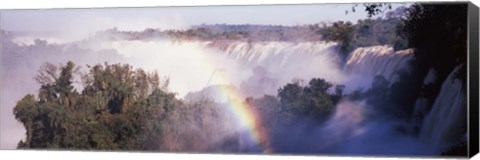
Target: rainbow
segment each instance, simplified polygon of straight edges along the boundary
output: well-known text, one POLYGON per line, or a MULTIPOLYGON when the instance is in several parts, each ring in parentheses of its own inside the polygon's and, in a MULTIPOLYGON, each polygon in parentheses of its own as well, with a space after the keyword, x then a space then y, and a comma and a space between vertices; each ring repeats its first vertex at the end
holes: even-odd
MULTIPOLYGON (((245 95, 231 87, 225 87, 219 86, 214 88, 227 98, 227 107, 231 110, 235 117, 241 124, 244 127, 248 130, 249 136, 251 140, 261 147, 264 153, 272 153, 272 149, 270 145, 269 138, 268 134, 266 130, 262 125, 262 122, 260 117, 254 106, 245 102, 244 99, 245 95)), ((198 52, 194 56, 203 62, 204 68, 202 68, 213 72, 210 78, 207 82, 207 85, 214 78, 219 82, 223 84, 228 84, 232 81, 229 81, 228 76, 226 76, 221 72, 217 72, 217 67, 213 66, 213 63, 209 63, 210 60, 207 56, 206 50, 198 52)), ((205 48, 204 46, 199 48, 205 48)))
POLYGON ((261 119, 254 106, 243 101, 239 101, 244 97, 237 91, 231 87, 217 87, 218 90, 223 94, 227 96, 228 105, 229 107, 235 115, 242 125, 244 127, 248 130, 249 135, 252 140, 262 147, 264 153, 272 153, 272 149, 270 145, 269 138, 266 129, 262 125, 261 119))

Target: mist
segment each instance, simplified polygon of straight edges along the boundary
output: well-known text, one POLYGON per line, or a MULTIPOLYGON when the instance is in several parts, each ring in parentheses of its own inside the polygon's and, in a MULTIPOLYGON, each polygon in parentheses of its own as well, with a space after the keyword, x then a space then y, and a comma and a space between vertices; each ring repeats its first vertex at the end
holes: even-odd
MULTIPOLYGON (((155 71, 164 79, 169 79, 168 91, 175 93, 175 97, 193 103, 207 99, 212 100, 212 106, 226 107, 230 96, 217 88, 226 88, 241 93, 240 102, 249 97, 260 98, 265 95, 276 96, 279 88, 288 83, 295 82, 306 85, 311 78, 321 78, 335 85, 345 85, 344 94, 350 94, 356 91, 366 92, 373 87, 374 77, 378 75, 384 76, 391 86, 399 80, 398 70, 405 69, 412 57, 413 50, 395 51, 389 46, 376 46, 359 48, 352 52, 344 63, 338 55, 338 44, 331 42, 288 42, 266 41, 262 42, 222 41, 177 40, 164 37, 154 39, 141 37, 133 40, 108 32, 100 32, 80 38, 74 36, 65 38, 46 33, 30 33, 2 32, 1 83, 1 149, 13 149, 21 139, 25 138, 25 131, 20 123, 15 120, 12 109, 23 96, 30 93, 35 94, 41 86, 34 81, 34 77, 43 63, 61 64, 72 61, 84 71, 88 70, 87 65, 123 63, 127 63, 136 68, 142 68, 148 72, 155 71)), ((378 108, 379 104, 372 104, 365 101, 344 98, 336 106, 332 116, 322 123, 308 117, 296 121, 290 125, 270 133, 274 152, 298 154, 310 154, 389 155, 429 155, 439 152, 423 142, 422 138, 410 133, 410 121, 392 118, 378 108)), ((260 152, 259 148, 248 139, 248 132, 232 119, 228 110, 222 109, 221 124, 213 125, 216 132, 207 132, 191 124, 177 128, 186 136, 201 131, 200 141, 208 145, 192 146, 191 150, 260 152), (220 146, 233 140, 237 146, 222 150, 220 146)), ((461 98, 449 107, 455 107, 464 103, 461 98)), ((74 81, 76 86, 81 86, 78 77, 74 81)), ((436 126, 437 130, 444 131, 449 129, 436 126)), ((445 136, 431 141, 442 141, 445 136)), ((271 121, 266 117, 262 117, 264 121, 271 121)), ((458 120, 458 115, 452 118, 458 120)), ((78 92, 83 88, 77 87, 78 92)), ((447 93, 446 97, 453 96, 447 93)), ((459 86, 453 86, 458 90, 459 86)))
POLYGON ((409 122, 389 119, 385 116, 376 114, 370 105, 363 101, 356 101, 344 100, 336 106, 336 110, 332 117, 322 125, 311 119, 306 118, 294 123, 295 125, 287 127, 273 134, 274 138, 273 142, 278 152, 294 154, 316 154, 320 153, 326 155, 364 155, 387 156, 398 156, 407 155, 424 156, 433 154, 435 151, 425 144, 420 141, 418 137, 408 133, 409 122))
MULTIPOLYGON (((226 44, 232 50, 223 50, 214 42, 186 41, 174 41, 166 39, 136 40, 115 39, 111 40, 99 34, 86 37, 78 41, 73 41, 54 36, 57 34, 37 33, 30 33, 2 32, 2 105, 2 129, 2 144, 2 148, 13 149, 24 135, 23 126, 13 118, 13 109, 17 100, 21 99, 24 95, 36 93, 41 86, 33 80, 40 67, 43 63, 63 64, 71 60, 84 71, 88 70, 87 65, 91 66, 106 62, 110 64, 119 63, 127 63, 136 68, 142 68, 148 71, 157 71, 162 78, 171 80, 167 89, 176 93, 178 98, 182 99, 188 94, 193 95, 212 86, 222 85, 235 87, 246 97, 259 97, 265 95, 276 95, 277 88, 296 79, 305 81, 315 77, 324 77, 332 82, 341 83, 345 82, 346 78, 341 71, 338 58, 335 53, 335 43, 313 42, 301 43, 277 42, 269 42, 254 44, 243 42, 234 42, 226 44)), ((216 103, 224 103, 226 98, 218 99, 223 94, 217 94, 216 103)), ((76 86, 81 86, 81 82, 78 76, 74 81, 76 86)), ((201 97, 216 98, 202 92, 201 97)), ((82 87, 77 87, 77 91, 81 91, 82 87)), ((119 36, 109 35, 115 37, 119 36)))

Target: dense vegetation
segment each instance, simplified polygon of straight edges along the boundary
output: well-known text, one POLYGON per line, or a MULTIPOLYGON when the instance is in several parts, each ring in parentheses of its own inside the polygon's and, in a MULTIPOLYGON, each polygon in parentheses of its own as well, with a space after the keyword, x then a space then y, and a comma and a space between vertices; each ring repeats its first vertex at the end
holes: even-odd
POLYGON ((346 58, 350 52, 359 47, 371 46, 378 45, 388 45, 395 46, 395 49, 399 50, 402 49, 406 49, 406 40, 397 35, 396 27, 401 23, 401 19, 398 17, 390 17, 386 18, 368 19, 363 20, 359 20, 355 25, 350 22, 342 22, 344 21, 334 22, 331 26, 321 27, 317 30, 322 36, 324 40, 335 41, 340 42, 341 46, 340 51, 344 58, 346 58))
POLYGON ((114 149, 122 147, 127 147, 131 149, 145 149, 158 147, 158 143, 148 144, 161 139, 153 137, 144 138, 149 135, 160 135, 161 131, 157 122, 164 120, 162 113, 178 102, 171 95, 164 92, 159 88, 160 80, 156 74, 148 74, 141 70, 132 70, 131 66, 118 64, 112 65, 97 65, 91 68, 89 74, 84 76, 84 89, 80 94, 73 86, 73 79, 75 68, 74 63, 70 62, 60 68, 60 74, 58 74, 58 67, 51 64, 45 64, 36 78, 41 85, 37 98, 30 94, 20 100, 14 110, 15 117, 24 124, 27 131, 26 140, 19 143, 18 147, 23 148, 81 148, 114 149), (137 115, 141 109, 146 110, 148 105, 151 112, 145 112, 141 115, 137 115), (150 122, 151 126, 145 127, 150 122), (133 133, 136 137, 130 137, 133 133))
MULTIPOLYGON (((446 3, 444 4, 415 4, 407 10, 407 14, 400 28, 403 32, 399 33, 399 35, 408 39, 408 47, 416 49, 415 56, 416 59, 412 62, 412 67, 415 68, 408 77, 404 82, 411 81, 402 86, 404 87, 408 86, 410 93, 418 93, 415 95, 428 98, 431 102, 437 97, 442 84, 455 67, 461 66, 461 69, 456 76, 463 84, 463 91, 466 95, 466 90, 467 82, 466 78, 467 70, 467 23, 467 3, 446 3), (422 85, 423 79, 430 69, 436 70, 436 83, 429 85, 422 85)), ((467 146, 463 140, 459 144, 441 154, 450 155, 465 156, 467 152, 467 146)), ((404 101, 413 104, 414 100, 409 98, 404 101)), ((460 125, 466 125, 467 121, 465 118, 460 125)), ((467 132, 466 127, 463 132, 467 132)))
MULTIPOLYGON (((86 149, 110 149, 183 151, 226 150, 236 147, 235 143, 226 145, 221 142, 235 139, 231 118, 225 111, 226 107, 206 99, 193 102, 186 102, 178 99, 175 94, 167 91, 168 80, 161 80, 156 72, 148 73, 141 69, 134 70, 131 65, 113 64, 97 65, 90 67, 88 73, 83 73, 72 61, 62 66, 57 66, 47 63, 43 65, 35 79, 41 84, 38 96, 29 94, 19 101, 14 109, 15 118, 23 123, 27 131, 27 138, 18 144, 18 148, 63 148, 86 149), (83 90, 79 92, 75 89, 74 84, 75 77, 81 77, 83 90), (228 135, 234 135, 223 139, 218 139, 221 133, 228 135), (228 148, 216 148, 210 145, 223 145, 228 148), (212 144, 212 139, 220 141, 212 144)), ((308 86, 302 86, 298 83, 288 84, 279 90, 278 97, 272 96, 266 96, 261 99, 247 98, 244 103, 248 103, 256 107, 263 116, 280 115, 269 121, 265 121, 265 126, 271 129, 280 124, 289 122, 289 118, 301 118, 307 116, 313 116, 328 117, 340 95, 331 95, 326 92, 332 85, 322 79, 312 79, 308 86)))

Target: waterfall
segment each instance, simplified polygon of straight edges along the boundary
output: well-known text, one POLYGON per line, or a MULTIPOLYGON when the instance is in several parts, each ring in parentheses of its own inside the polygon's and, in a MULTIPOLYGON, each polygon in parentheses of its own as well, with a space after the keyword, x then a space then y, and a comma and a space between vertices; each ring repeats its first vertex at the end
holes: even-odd
MULTIPOLYGON (((242 70, 249 70, 251 74, 248 78, 243 79, 242 83, 238 87, 251 96, 256 97, 262 96, 265 94, 276 95, 277 90, 283 85, 290 83, 294 80, 308 81, 313 78, 322 78, 330 82, 337 84, 343 84, 347 78, 343 73, 340 67, 340 59, 335 50, 338 44, 330 42, 302 42, 298 43, 290 42, 253 42, 225 41, 206 42, 205 47, 212 49, 222 55, 225 55, 242 65, 242 70)), ((228 65, 226 65, 224 72, 228 72, 228 65)))
POLYGON ((395 52, 391 46, 376 46, 359 48, 353 51, 349 56, 343 69, 340 64, 340 59, 334 49, 339 45, 329 42, 304 42, 300 43, 284 42, 257 42, 253 43, 233 41, 218 41, 205 43, 205 47, 215 49, 221 53, 226 55, 243 64, 245 69, 252 69, 252 76, 244 81, 240 87, 250 93, 255 97, 261 96, 265 93, 270 94, 275 94, 277 89, 283 85, 290 82, 294 79, 308 80, 312 78, 323 78, 335 84, 342 84, 347 86, 345 93, 370 86, 374 76, 379 75, 383 76, 392 84, 398 80, 398 71, 405 68, 410 60, 414 57, 412 49, 409 49, 395 52), (259 89, 263 89, 267 91, 257 95, 259 89))
POLYGON ((397 72, 408 64, 408 61, 414 57, 412 48, 410 49, 394 52, 393 48, 389 46, 374 46, 370 47, 361 47, 356 49, 348 56, 344 71, 352 76, 356 76, 360 75, 364 77, 373 77, 379 75, 381 75, 387 79, 391 84, 398 80, 397 72))
POLYGON ((420 134, 421 141, 430 146, 433 151, 438 152, 442 151, 453 145, 460 140, 460 138, 464 135, 466 128, 466 101, 465 92, 462 88, 462 84, 461 80, 455 78, 456 73, 464 66, 460 65, 455 68, 449 75, 442 85, 441 90, 434 103, 430 111, 426 116, 423 122, 420 134))
POLYGON ((303 57, 322 54, 322 55, 336 57, 332 51, 337 45, 336 43, 328 42, 305 42, 301 43, 283 42, 257 42, 253 43, 243 42, 233 42, 226 45, 223 43, 212 43, 208 46, 215 47, 220 49, 227 54, 233 57, 246 63, 253 64, 261 64, 265 63, 269 64, 273 64, 281 66, 288 64, 289 59, 297 57, 303 57))
MULTIPOLYGON (((428 146, 431 151, 438 153, 457 143, 464 136, 466 127, 466 99, 461 80, 455 78, 455 76, 463 66, 457 66, 443 83, 440 91, 434 102, 430 102, 426 97, 419 96, 415 104, 414 116, 412 120, 412 127, 420 130, 420 141, 428 146)), ((397 72, 408 65, 408 61, 414 58, 413 50, 409 49, 401 51, 394 52, 392 47, 386 46, 372 46, 359 48, 355 50, 350 54, 344 67, 344 72, 349 75, 351 79, 355 79, 355 75, 360 75, 364 77, 372 77, 378 75, 384 76, 391 84, 396 82, 399 78, 397 72)), ((423 82, 426 85, 437 83, 436 70, 430 69, 423 82)))

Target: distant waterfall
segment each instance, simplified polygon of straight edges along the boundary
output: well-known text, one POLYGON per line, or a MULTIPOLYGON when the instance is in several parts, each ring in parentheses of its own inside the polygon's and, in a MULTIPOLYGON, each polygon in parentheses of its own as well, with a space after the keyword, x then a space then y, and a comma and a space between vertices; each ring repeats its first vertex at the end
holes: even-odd
MULTIPOLYGON (((242 81, 240 88, 250 95, 255 97, 262 96, 265 94, 276 95, 277 90, 283 85, 290 83, 294 80, 300 80, 306 83, 313 78, 323 78, 330 82, 337 84, 343 84, 346 78, 340 66, 340 59, 335 50, 338 44, 330 42, 303 42, 299 43, 289 42, 249 42, 227 41, 217 41, 206 43, 205 47, 213 49, 220 54, 225 55, 243 66, 242 70, 250 70, 252 75, 242 81)), ((228 73, 228 64, 223 71, 228 73)))
POLYGON ((280 66, 288 64, 289 59, 296 59, 305 57, 309 57, 317 55, 327 55, 333 57, 337 57, 331 52, 337 45, 337 43, 327 42, 305 42, 301 43, 283 42, 257 42, 253 43, 243 42, 236 42, 228 43, 226 46, 225 43, 220 43, 212 43, 208 46, 219 48, 220 49, 230 56, 234 57, 239 60, 252 64, 265 64, 273 63, 280 66))
POLYGON ((373 77, 379 75, 384 76, 388 81, 392 83, 398 80, 397 73, 401 68, 404 68, 413 57, 413 51, 414 50, 410 49, 394 52, 393 48, 388 46, 374 46, 370 47, 362 47, 355 50, 348 56, 344 71, 348 74, 367 76, 373 77))
POLYGON ((462 88, 462 82, 458 79, 455 78, 455 74, 460 70, 462 66, 457 66, 450 74, 443 83, 439 94, 433 104, 432 108, 425 118, 421 129, 420 136, 421 140, 433 149, 433 151, 442 151, 459 141, 464 134, 466 129, 466 99, 465 92, 462 88))
POLYGON ((256 85, 245 85, 240 88, 250 88, 252 93, 258 92, 258 89, 268 87, 269 93, 274 95, 279 86, 290 82, 294 79, 299 79, 307 81, 313 78, 323 78, 335 84, 343 84, 347 86, 345 92, 349 92, 359 88, 363 88, 370 85, 374 76, 381 75, 385 77, 388 81, 392 83, 398 80, 397 73, 400 69, 405 68, 414 55, 412 49, 405 50, 394 52, 392 47, 388 46, 376 46, 359 48, 352 52, 343 68, 340 64, 340 59, 335 49, 339 44, 327 42, 304 42, 300 43, 284 42, 256 42, 252 43, 246 42, 225 41, 221 42, 207 42, 204 47, 213 48, 243 64, 248 68, 253 68, 253 76, 244 83, 256 85))

